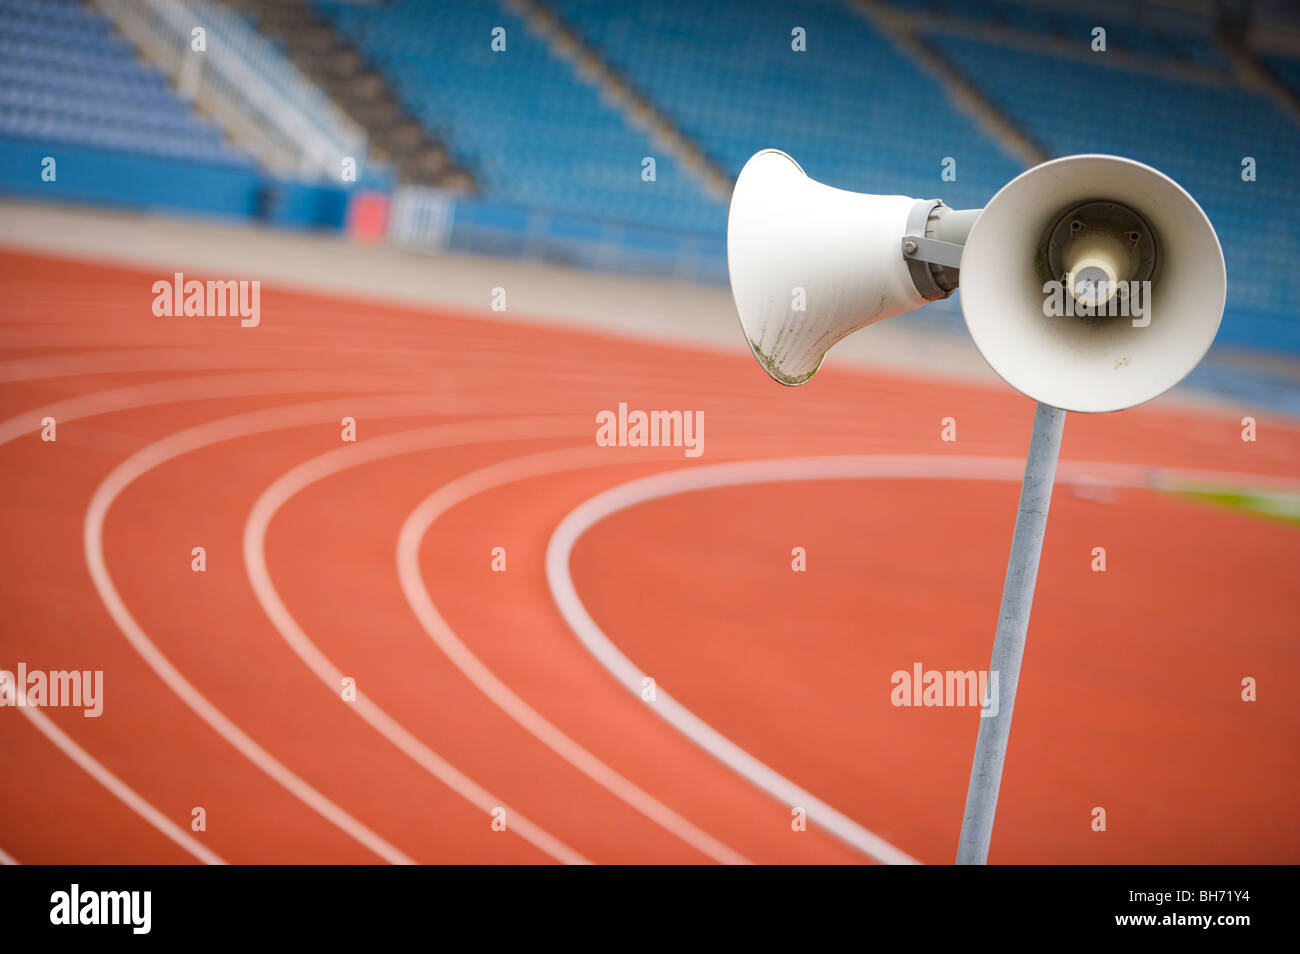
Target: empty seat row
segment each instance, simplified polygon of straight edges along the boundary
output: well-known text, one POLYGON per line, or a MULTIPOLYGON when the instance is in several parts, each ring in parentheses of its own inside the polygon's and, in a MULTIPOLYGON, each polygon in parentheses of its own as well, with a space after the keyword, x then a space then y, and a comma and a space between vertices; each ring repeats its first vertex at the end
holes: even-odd
POLYGON ((183 101, 157 69, 140 61, 102 13, 76 0, 6 0, 0 11, 0 135, 58 143, 76 144, 231 165, 250 165, 250 158, 226 142, 221 131, 183 101))

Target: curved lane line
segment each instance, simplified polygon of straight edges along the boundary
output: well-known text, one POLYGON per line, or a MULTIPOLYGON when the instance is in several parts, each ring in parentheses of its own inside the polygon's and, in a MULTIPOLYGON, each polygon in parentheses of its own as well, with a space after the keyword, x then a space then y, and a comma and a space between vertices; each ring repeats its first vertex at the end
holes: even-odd
MULTIPOLYGON (((305 487, 351 466, 452 443, 450 437, 462 443, 502 439, 500 435, 479 433, 484 426, 517 425, 524 437, 573 436, 573 424, 547 429, 542 420, 484 421, 400 433, 329 452, 302 464, 276 482, 257 501, 245 529, 245 559, 254 588, 276 626, 309 666, 333 686, 337 669, 306 637, 279 600, 266 568, 264 546, 266 530, 277 509, 305 487)), ((616 796, 708 856, 724 863, 748 863, 741 855, 700 830, 592 755, 538 714, 485 667, 454 634, 428 602, 432 618, 413 602, 417 617, 436 644, 478 689, 551 749, 616 796)), ((616 462, 607 455, 589 461, 591 448, 578 449, 583 460, 576 467, 616 462)), ((572 459, 573 449, 539 455, 546 459, 572 459)), ((423 528, 413 542, 417 558, 414 573, 418 582, 418 550, 423 528)), ((399 576, 402 572, 403 543, 399 540, 399 576)), ((403 578, 403 589, 412 600, 408 579, 403 578)), ((399 736, 410 734, 393 722, 399 736)), ((389 738, 405 750, 408 745, 389 738)), ((408 741, 422 748, 422 744, 412 738, 408 741)), ((409 517, 402 533, 412 525, 409 517)))
MULTIPOLYGON (((173 822, 113 774, 67 735, 51 720, 37 709, 24 707, 19 709, 43 735, 104 787, 168 838, 205 864, 225 865, 223 859, 173 822)), ((6 856, 5 863, 18 864, 6 856)))
POLYGON ((63 399, 17 415, 0 423, 0 446, 41 428, 41 419, 46 416, 53 417, 59 423, 110 413, 179 402, 232 397, 252 397, 324 391, 365 390, 397 392, 410 390, 410 386, 393 383, 393 375, 374 374, 348 377, 332 371, 280 371, 272 372, 218 374, 153 382, 94 392, 63 399))
MULTIPOLYGON (((278 375, 252 374, 216 375, 157 382, 90 393, 58 401, 0 422, 0 447, 40 427, 40 417, 50 415, 61 421, 74 420, 103 413, 180 401, 240 395, 291 392, 304 383, 315 385, 317 379, 304 377, 321 372, 283 372, 278 375), (267 377, 286 378, 278 385, 268 385, 267 377)), ((153 827, 204 862, 211 864, 225 864, 223 860, 155 809, 39 711, 25 707, 21 710, 53 744, 153 827)))
MULTIPOLYGON (((40 428, 44 415, 65 422, 115 412, 184 401, 295 393, 316 390, 401 390, 388 373, 356 374, 330 369, 291 369, 275 371, 217 373, 195 377, 165 380, 81 394, 44 405, 0 422, 0 447, 40 428)), ((150 358, 145 368, 139 367, 140 351, 80 353, 0 363, 0 381, 20 381, 52 376, 129 371, 219 370, 208 361, 195 361, 195 368, 178 368, 173 360, 186 349, 141 349, 150 358)), ((472 410, 463 399, 445 395, 435 409, 441 413, 458 413, 472 410)), ((81 764, 81 758, 94 759, 66 734, 67 745, 74 747, 79 756, 64 748, 65 753, 81 764)), ((109 787, 110 792, 132 791, 103 768, 118 784, 109 787)), ((145 820, 154 825, 153 817, 144 815, 145 820)))
MULTIPOLYGON (((281 476, 258 497, 245 524, 243 539, 244 560, 249 581, 267 616, 291 649, 333 692, 344 675, 304 632, 283 603, 271 579, 265 558, 265 538, 272 518, 287 501, 309 485, 343 470, 402 454, 429 449, 515 439, 574 436, 573 416, 480 420, 409 430, 342 447, 304 462, 281 476)), ((353 707, 357 714, 407 756, 486 814, 505 805, 439 756, 393 718, 359 689, 353 707)), ((563 863, 588 864, 588 860, 513 809, 507 809, 508 829, 563 863)))
POLYGON ((419 546, 432 523, 455 504, 490 489, 527 478, 606 464, 627 463, 635 457, 609 454, 605 449, 586 446, 545 452, 494 464, 449 482, 418 505, 401 528, 397 548, 397 564, 400 583, 414 613, 434 643, 487 696, 526 729, 589 777, 707 856, 723 864, 749 864, 746 858, 682 817, 592 754, 526 703, 485 666, 456 635, 437 610, 423 582, 419 567, 419 546))
MULTIPOLYGON (((0 447, 40 428, 42 416, 53 416, 60 423, 113 412, 184 401, 234 397, 277 395, 322 390, 375 389, 396 391, 399 387, 388 374, 343 374, 336 371, 309 369, 259 373, 232 373, 159 381, 88 393, 57 401, 0 422, 0 447)), ((174 825, 39 712, 23 708, 47 738, 163 834, 175 841, 174 825)), ((514 825, 520 832, 535 835, 537 847, 566 863, 582 863, 586 860, 520 816, 512 815, 514 825)), ((431 413, 462 413, 473 409, 467 401, 445 395, 428 399, 434 402, 427 410, 431 413)), ((209 863, 225 863, 181 830, 176 828, 188 841, 181 845, 192 852, 195 846, 204 853, 195 856, 209 863)), ((477 789, 473 783, 444 761, 447 770, 477 789)), ((440 759, 436 754, 426 750, 422 757, 440 759)))
POLYGON ((436 398, 418 395, 335 399, 254 411, 210 422, 175 433, 148 446, 120 463, 98 486, 89 504, 84 523, 84 556, 96 590, 114 622, 143 659, 181 700, 228 742, 266 774, 351 837, 390 863, 413 864, 413 860, 340 808, 267 752, 197 690, 170 662, 134 619, 111 580, 103 555, 103 523, 114 501, 134 480, 163 463, 211 444, 281 429, 336 421, 341 414, 359 416, 367 414, 394 416, 430 413, 436 398))
MULTIPOLYGON (((965 457, 918 455, 853 455, 730 462, 690 467, 644 477, 603 492, 574 509, 559 523, 548 544, 546 562, 548 581, 555 602, 575 634, 617 681, 639 696, 644 673, 622 653, 594 622, 579 598, 568 570, 573 545, 590 527, 617 512, 640 503, 690 491, 747 484, 807 480, 881 478, 918 478, 980 480, 1018 480, 1025 466, 1020 458, 965 457)), ((655 711, 707 751, 785 804, 805 806, 808 816, 851 845, 886 863, 915 863, 912 858, 825 803, 735 745, 657 686, 655 711)), ((1058 483, 1081 483, 1152 489, 1172 489, 1190 482, 1213 480, 1295 492, 1300 482, 1269 476, 1117 464, 1062 462, 1058 471, 1058 483)))
MULTIPOLYGON (((206 397, 218 397, 233 394, 237 379, 261 378, 264 393, 289 393, 300 383, 287 381, 280 387, 265 388, 265 375, 243 374, 231 374, 178 381, 156 382, 71 398, 42 409, 47 412, 52 408, 57 409, 65 420, 147 404, 166 403, 173 400, 200 399, 206 397)), ((1198 481, 1212 479, 1219 482, 1248 477, 1264 486, 1295 487, 1294 483, 1281 478, 1259 475, 1242 475, 1217 472, 1200 472, 1186 471, 1181 473, 1198 481)), ((40 412, 29 412, 0 423, 0 445, 38 427, 38 422, 27 419, 40 412)), ((117 795, 122 791, 134 793, 74 742, 64 734, 68 744, 97 767, 116 784, 104 784, 117 795)), ((1167 472, 1156 468, 1136 468, 1116 465, 1123 469, 1144 471, 1149 477, 1143 486, 1156 486, 1162 484, 1158 476, 1167 472)), ((314 370, 278 372, 286 378, 301 376, 300 381, 305 385, 307 376, 321 373, 314 370)), ((167 366, 160 364, 157 370, 170 370, 167 366)), ((74 756, 74 760, 82 765, 82 758, 74 756)), ((74 373, 72 368, 62 369, 66 373, 74 373)), ((13 375, 14 380, 27 375, 13 375)), ((92 359, 102 359, 98 353, 92 359)), ((27 362, 12 362, 17 366, 27 362)), ((77 357, 92 358, 91 354, 77 357)), ((354 400, 348 407, 357 406, 354 400)), ((1063 464, 1063 474, 1068 466, 1063 464)), ((84 372, 84 366, 76 370, 84 372)))

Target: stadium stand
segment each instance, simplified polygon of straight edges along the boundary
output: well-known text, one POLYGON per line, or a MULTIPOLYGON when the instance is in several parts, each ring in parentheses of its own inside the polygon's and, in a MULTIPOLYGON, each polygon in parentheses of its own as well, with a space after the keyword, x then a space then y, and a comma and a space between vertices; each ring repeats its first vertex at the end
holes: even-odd
POLYGON ((405 182, 421 184, 461 193, 471 192, 472 178, 465 170, 454 167, 444 146, 398 102, 383 77, 366 65, 360 53, 331 27, 319 19, 308 2, 287 3, 282 0, 227 0, 230 7, 240 13, 265 36, 308 78, 369 135, 371 151, 394 164, 405 182))
POLYGON ((634 0, 614 6, 597 0, 556 0, 550 5, 664 111, 733 177, 759 148, 774 146, 794 155, 811 177, 840 187, 868 192, 934 196, 942 185, 948 204, 976 208, 1022 167, 984 135, 970 118, 949 105, 937 83, 902 55, 861 16, 840 0, 801 3, 771 0, 703 7, 690 0, 634 0), (946 157, 958 158, 956 182, 940 182, 941 162, 946 157), (808 53, 792 50, 792 28, 803 27, 808 53))
MULTIPOLYGON (((1229 317, 1221 334, 1224 342, 1296 350, 1300 343, 1294 307, 1300 281, 1292 265, 1300 255, 1300 226, 1272 213, 1296 202, 1300 127, 1264 96, 1235 86, 1212 36, 1212 21, 1204 13, 1149 4, 1100 5, 1090 10, 1008 0, 974 4, 943 0, 890 0, 890 7, 927 13, 925 41, 1049 156, 1106 151, 1139 159, 1165 171, 1197 196, 1219 231, 1230 270, 1229 317), (1079 52, 1066 70, 1055 56, 967 36, 971 21, 1074 42, 1079 52), (1188 66, 1186 77, 1127 69, 1136 57, 1089 60, 1091 30, 1106 24, 1108 47, 1188 66), (1241 162, 1249 155, 1266 174, 1244 182, 1241 162), (1195 121, 1189 121, 1188 103, 1196 103, 1195 121), (1116 106, 1102 118, 1100 103, 1116 106)), ((1022 168, 964 114, 950 108, 934 82, 895 50, 850 3, 761 1, 749 5, 712 5, 705 16, 690 0, 635 0, 614 6, 595 0, 551 0, 551 5, 733 175, 754 151, 769 144, 787 150, 818 180, 861 191, 943 196, 950 206, 978 206, 1022 168), (788 41, 791 23, 806 27, 809 56, 792 58, 788 41), (957 181, 939 183, 937 166, 944 155, 957 158, 957 181), (731 53, 737 45, 749 52, 741 62, 731 53)))
MULTIPOLYGON (((411 193, 394 222, 426 221, 431 246, 544 258, 596 267, 724 280, 725 194, 648 129, 655 128, 582 65, 586 56, 627 86, 719 175, 733 178, 754 151, 771 145, 788 151, 816 180, 857 191, 941 197, 952 207, 978 207, 1027 165, 1025 151, 1008 142, 1007 127, 1043 156, 1110 151, 1152 164, 1182 183, 1204 207, 1221 235, 1229 270, 1229 301, 1221 342, 1299 353, 1300 224, 1276 210, 1293 208, 1300 192, 1300 102, 1251 84, 1225 40, 1228 29, 1210 4, 1092 0, 1066 5, 1034 0, 754 0, 744 3, 692 0, 538 0, 467 4, 453 0, 302 0, 310 5, 313 42, 331 58, 349 51, 358 58, 348 75, 380 77, 401 111, 425 129, 438 154, 434 175, 405 177, 445 188, 411 193), (443 166, 472 174, 473 197, 446 194, 443 166), (553 16, 578 46, 536 29, 538 9, 553 16), (1105 26, 1108 52, 1090 52, 1094 27, 1105 26), (952 76, 972 95, 959 107, 950 95, 952 76), (803 30, 806 53, 791 49, 795 27, 803 30), (643 180, 644 158, 655 157, 654 181, 643 180), (495 28, 505 29, 505 51, 492 49, 495 28), (1254 160, 1255 178, 1241 176, 1245 159, 1254 160), (936 75, 931 55, 951 76, 936 75), (956 180, 941 175, 950 159, 956 180)), ((251 176, 266 173, 173 90, 162 72, 140 61, 94 5, 70 0, 0 0, 0 150, 58 142, 247 171, 249 179, 230 180, 212 209, 261 216, 268 184, 251 176)), ((1280 84, 1300 96, 1300 57, 1284 48, 1257 51, 1256 59, 1280 84)), ((348 184, 335 183, 328 214, 305 213, 316 224, 341 221, 348 184)), ((235 8, 267 23, 269 4, 239 0, 235 8)), ((320 196, 303 194, 298 207, 318 209, 320 196)), ((219 190, 187 188, 185 195, 216 196, 219 190)))
POLYGON ((1077 0, 1067 5, 1030 0, 983 0, 979 4, 954 0, 884 0, 888 5, 908 14, 932 15, 961 22, 1020 31, 1035 36, 1090 45, 1095 27, 1106 29, 1107 51, 1172 60, 1225 72, 1230 64, 1212 41, 1212 19, 1206 10, 1188 6, 1177 8, 1155 4, 1077 0))
POLYGON ((526 208, 660 230, 719 233, 725 224, 725 209, 625 117, 602 101, 596 88, 585 83, 511 12, 487 5, 468 6, 449 0, 400 0, 379 7, 328 1, 316 7, 383 72, 403 103, 443 141, 449 143, 457 161, 471 169, 483 196, 526 208), (494 52, 490 45, 494 27, 505 28, 506 51, 494 52), (642 179, 644 157, 656 158, 654 182, 642 179))
POLYGON ((99 12, 75 0, 6 0, 0 7, 0 136, 111 148, 143 154, 246 167, 252 164, 248 156, 228 142, 217 126, 197 115, 173 90, 162 72, 138 60, 130 46, 113 32, 110 22, 99 12))
POLYGON ((1222 326, 1222 340, 1259 346, 1296 348, 1295 303, 1300 293, 1300 277, 1293 266, 1300 254, 1300 224, 1275 210, 1293 207, 1300 198, 1300 127, 1265 97, 1243 89, 1174 79, 1081 60, 1065 70, 1055 58, 945 33, 931 32, 927 38, 982 92, 1053 155, 1104 151, 1148 162, 1180 182, 1198 200, 1217 228, 1228 266, 1230 319, 1222 326), (1256 179, 1247 182, 1241 175, 1246 156, 1255 159, 1256 179), (1051 98, 1040 95, 1050 87, 1051 98))

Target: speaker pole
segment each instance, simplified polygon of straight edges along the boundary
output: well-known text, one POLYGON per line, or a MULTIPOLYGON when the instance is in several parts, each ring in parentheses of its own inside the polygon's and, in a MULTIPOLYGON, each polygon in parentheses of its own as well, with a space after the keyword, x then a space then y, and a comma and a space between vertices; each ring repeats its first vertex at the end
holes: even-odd
POLYGON ((1039 402, 1036 409, 989 672, 998 674, 996 685, 990 680, 990 694, 996 690, 997 698, 984 700, 957 854, 956 864, 985 864, 987 860, 1038 569, 1066 412, 1039 402), (998 703, 993 715, 982 717, 992 701, 998 703))

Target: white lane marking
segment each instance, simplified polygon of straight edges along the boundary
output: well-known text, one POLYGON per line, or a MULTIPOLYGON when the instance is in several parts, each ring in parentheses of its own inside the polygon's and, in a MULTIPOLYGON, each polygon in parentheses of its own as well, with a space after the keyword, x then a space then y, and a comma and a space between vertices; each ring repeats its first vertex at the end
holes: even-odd
MULTIPOLYGON (((0 447, 41 427, 41 418, 51 415, 60 423, 119 411, 189 400, 290 393, 313 390, 381 389, 398 390, 394 377, 401 378, 416 372, 360 373, 333 369, 304 369, 283 371, 239 372, 154 382, 76 395, 20 414, 0 422, 0 447)), ((20 381, 56 376, 127 371, 173 371, 187 368, 218 369, 217 357, 185 349, 132 349, 41 357, 0 363, 0 381, 20 381)), ((440 413, 461 413, 484 408, 445 393, 432 409, 440 413)), ((258 365, 243 352, 231 352, 233 364, 235 356, 246 365, 258 365)), ((272 364, 280 360, 274 355, 260 363, 272 364)), ((582 376, 596 381, 596 375, 582 376)))
POLYGON ((392 375, 374 374, 360 376, 328 371, 282 371, 276 372, 238 373, 153 382, 74 396, 19 414, 0 423, 0 446, 8 443, 27 433, 40 430, 42 417, 53 417, 59 424, 92 416, 170 403, 228 397, 238 397, 349 390, 410 391, 410 383, 395 383, 392 375))
POLYGON ((71 352, 18 358, 0 362, 0 383, 21 382, 62 377, 123 373, 252 370, 282 370, 286 363, 284 351, 213 350, 181 347, 128 347, 84 352, 71 352))
MULTIPOLYGON (((572 416, 473 421, 440 425, 401 432, 342 447, 303 462, 276 480, 258 497, 245 524, 242 544, 247 574, 255 594, 275 628, 304 663, 324 682, 331 692, 336 692, 343 674, 308 637, 284 605, 271 579, 265 558, 265 539, 270 522, 281 507, 304 488, 339 471, 393 456, 440 447, 529 438, 575 436, 572 416)), ((360 690, 350 708, 401 751, 473 805, 488 814, 504 803, 468 778, 402 726, 360 690)), ((565 864, 588 864, 588 860, 515 810, 507 807, 508 829, 565 864)))
MULTIPOLYGON (((574 544, 592 525, 625 508, 654 499, 707 488, 785 481, 898 477, 977 480, 1018 480, 1025 466, 1022 459, 915 455, 855 455, 730 462, 690 467, 644 477, 603 492, 580 505, 559 523, 548 544, 546 562, 548 582, 555 602, 575 634, 610 673, 629 690, 639 695, 645 674, 618 649, 588 614, 569 575, 569 559, 574 544)), ((805 806, 809 817, 850 844, 883 862, 914 863, 913 858, 836 810, 735 745, 680 704, 657 683, 654 710, 700 746, 785 804, 805 806)), ((1299 482, 1268 476, 1064 461, 1058 471, 1058 483, 1082 482, 1167 490, 1187 483, 1209 480, 1276 488, 1298 488, 1299 482)))
MULTIPOLYGON (((19 709, 43 735, 104 787, 172 841, 204 863, 220 865, 227 864, 223 859, 173 822, 118 778, 65 733, 39 709, 25 706, 19 709)), ((6 856, 5 863, 18 864, 13 859, 6 856)))
POLYGON ((526 703, 485 666, 456 635, 437 610, 424 585, 419 568, 419 548, 426 531, 438 517, 459 502, 491 488, 525 478, 567 470, 629 461, 628 456, 612 455, 590 446, 541 453, 484 468, 449 482, 418 505, 401 528, 397 548, 397 564, 400 583, 414 613, 435 644, 486 696, 537 738, 585 774, 661 826, 716 861, 727 864, 748 864, 744 857, 681 816, 592 754, 526 703))
MULTIPOLYGON (((516 437, 548 437, 573 435, 572 422, 551 428, 554 418, 509 422, 479 421, 400 433, 332 451, 308 461, 286 474, 260 497, 245 529, 245 558, 254 587, 269 616, 303 659, 332 686, 336 684, 336 669, 303 634, 274 591, 265 562, 264 544, 266 529, 275 512, 294 495, 314 482, 356 465, 452 443, 452 438, 460 443, 506 439, 512 435, 482 434, 483 428, 504 423, 520 430, 516 437)), ((572 741, 523 702, 478 660, 444 624, 435 632, 429 632, 438 646, 479 689, 548 746, 614 794, 716 860, 743 864, 746 859, 682 819, 572 741)), ((406 749, 405 730, 393 722, 395 744, 406 749)), ((609 455, 590 463, 612 463, 609 455)), ((428 632, 431 621, 420 618, 428 632)), ((584 458, 591 448, 580 448, 584 458)), ((408 739, 422 748, 418 740, 408 739)))
MULTIPOLYGON (((151 382, 77 395, 34 408, 0 422, 0 446, 41 429, 44 416, 53 417, 59 424, 89 417, 162 404, 218 398, 325 392, 414 392, 430 382, 428 371, 355 372, 336 369, 307 369, 224 373, 151 382)), ((495 388, 479 397, 467 398, 449 390, 464 378, 480 376, 486 372, 463 371, 443 372, 433 390, 439 397, 437 413, 452 415, 475 413, 509 413, 530 395, 523 376, 529 369, 515 371, 510 388, 495 388)), ((574 387, 562 396, 573 400, 575 412, 588 413, 583 397, 607 391, 610 373, 566 373, 566 382, 574 387)), ((731 413, 761 413, 738 402, 715 400, 709 405, 731 413)))
MULTIPOLYGON (((68 399, 50 406, 58 409, 65 419, 126 408, 131 405, 126 399, 127 392, 136 392, 142 401, 164 403, 163 392, 176 393, 175 400, 185 399, 181 395, 196 398, 207 396, 219 396, 229 393, 227 380, 246 375, 230 375, 223 379, 211 378, 197 379, 192 386, 183 382, 162 382, 120 389, 68 399)), ((121 358, 121 352, 115 352, 109 356, 99 353, 81 355, 59 356, 57 363, 62 366, 48 368, 57 373, 83 373, 91 369, 86 364, 103 362, 106 357, 121 358)), ((35 411, 0 423, 0 443, 4 443, 37 426, 39 421, 27 421, 35 411)), ((29 367, 28 359, 5 364, 5 379, 20 380, 27 378, 28 374, 12 373, 20 367, 29 367)), ((1219 479, 1236 476, 1207 472, 1200 475, 1201 479, 1219 479)), ((165 362, 159 362, 156 370, 172 370, 173 366, 165 362)), ((1261 482, 1280 478, 1260 478, 1261 482)), ((37 364, 42 364, 50 359, 40 359, 37 364)), ((160 357, 155 349, 149 353, 160 357)), ((133 364, 133 370, 140 370, 133 364)))
MULTIPOLYGON (((179 401, 221 397, 287 393, 306 388, 328 390, 353 386, 370 380, 373 386, 383 387, 382 375, 360 376, 318 371, 291 371, 267 374, 232 374, 154 382, 79 395, 10 418, 0 423, 0 447, 39 427, 41 416, 50 415, 62 422, 110 412, 179 401)), ((109 791, 121 798, 123 792, 135 793, 62 732, 60 736, 82 756, 74 756, 72 750, 60 745, 63 751, 84 767, 83 757, 101 768, 117 785, 106 785, 109 791)), ((157 825, 158 813, 139 813, 136 802, 123 799, 125 803, 166 836, 172 837, 170 831, 157 825)), ((57 737, 45 734, 58 745, 57 737)), ((138 804, 148 806, 141 798, 138 804)))
POLYGON ((20 864, 13 856, 5 852, 3 848, 0 848, 0 865, 11 865, 16 866, 20 864))
POLYGON ((136 651, 174 693, 214 730, 267 775, 350 836, 390 863, 410 864, 414 861, 339 807, 268 753, 205 697, 171 664, 134 619, 111 580, 103 555, 103 524, 114 501, 134 480, 163 463, 210 444, 290 427, 337 422, 341 415, 363 416, 368 414, 394 416, 429 413, 437 398, 416 395, 336 399, 248 412, 180 431, 148 446, 120 463, 96 489, 84 521, 84 554, 93 583, 110 615, 136 651))
MULTIPOLYGON (((252 351, 245 349, 217 350, 177 347, 122 347, 86 352, 66 352, 0 361, 0 384, 105 374, 135 374, 149 372, 331 372, 341 377, 353 376, 358 349, 355 345, 298 347, 291 345, 268 345, 252 351), (307 357, 333 360, 304 367, 297 364, 307 357)), ((700 393, 698 376, 660 371, 646 375, 640 362, 602 362, 599 370, 591 370, 591 362, 559 354, 540 366, 534 348, 504 350, 501 337, 479 337, 471 342, 440 340, 435 347, 416 348, 410 346, 381 349, 365 348, 363 353, 398 356, 406 365, 390 368, 385 374, 420 376, 442 389, 448 381, 482 382, 484 392, 496 392, 491 383, 505 375, 531 374, 546 377, 552 385, 558 372, 566 383, 603 384, 605 394, 612 379, 633 388, 691 386, 700 393), (475 367, 465 359, 490 357, 490 364, 475 367), (450 362, 449 347, 460 347, 450 362)), ((706 384, 702 393, 729 397, 738 409, 755 406, 755 399, 724 391, 711 391, 706 384)), ((860 422, 860 418, 845 416, 844 421, 860 422)), ((564 394, 552 388, 551 394, 564 394)))

